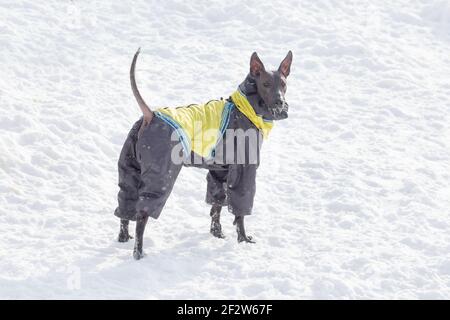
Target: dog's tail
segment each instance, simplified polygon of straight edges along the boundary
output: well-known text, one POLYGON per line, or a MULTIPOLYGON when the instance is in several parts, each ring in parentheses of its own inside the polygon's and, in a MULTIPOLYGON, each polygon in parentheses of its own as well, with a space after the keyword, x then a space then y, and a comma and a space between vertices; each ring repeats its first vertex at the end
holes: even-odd
POLYGON ((137 58, 140 52, 140 47, 135 54, 131 65, 130 72, 130 80, 133 93, 143 114, 143 123, 141 127, 141 129, 149 124, 154 116, 153 113, 143 99, 137 87, 135 77, 135 67, 137 58))

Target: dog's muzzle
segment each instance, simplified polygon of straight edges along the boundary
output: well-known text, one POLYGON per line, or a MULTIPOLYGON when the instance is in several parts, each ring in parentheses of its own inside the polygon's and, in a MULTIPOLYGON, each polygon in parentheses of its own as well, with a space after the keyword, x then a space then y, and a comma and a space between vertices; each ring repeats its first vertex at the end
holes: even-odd
POLYGON ((273 106, 274 107, 269 108, 269 111, 274 120, 282 120, 288 118, 288 111, 289 105, 285 102, 281 102, 283 103, 278 103, 273 106))

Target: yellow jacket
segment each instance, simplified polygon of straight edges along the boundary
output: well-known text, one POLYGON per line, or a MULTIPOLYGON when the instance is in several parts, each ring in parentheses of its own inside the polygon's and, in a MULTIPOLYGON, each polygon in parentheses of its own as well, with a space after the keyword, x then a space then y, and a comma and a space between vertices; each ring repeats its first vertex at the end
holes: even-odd
POLYGON ((207 159, 211 157, 212 153, 228 126, 231 112, 235 107, 249 119, 262 133, 264 138, 267 138, 269 133, 273 126, 272 121, 265 121, 262 117, 257 115, 244 94, 237 90, 231 96, 231 101, 221 100, 212 100, 204 104, 194 104, 173 108, 160 108, 155 111, 155 115, 163 120, 171 126, 177 133, 179 137, 186 155, 189 156, 191 151, 207 159))

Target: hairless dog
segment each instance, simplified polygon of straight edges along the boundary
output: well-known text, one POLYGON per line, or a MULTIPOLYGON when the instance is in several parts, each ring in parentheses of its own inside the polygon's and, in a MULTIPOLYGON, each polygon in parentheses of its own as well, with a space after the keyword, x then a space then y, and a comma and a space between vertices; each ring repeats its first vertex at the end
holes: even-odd
POLYGON ((140 51, 138 49, 133 59, 130 71, 130 80, 133 93, 143 114, 142 118, 135 123, 128 135, 119 157, 119 205, 114 214, 121 219, 118 241, 125 242, 132 238, 128 230, 129 220, 136 221, 135 245, 133 255, 136 260, 143 258, 143 235, 149 217, 158 218, 170 194, 181 167, 186 165, 208 169, 207 182, 206 202, 212 206, 210 213, 211 221, 210 233, 217 238, 224 238, 220 221, 220 214, 223 206, 227 206, 229 211, 235 216, 233 223, 236 227, 238 242, 254 243, 253 238, 245 233, 244 217, 251 214, 255 192, 256 170, 259 164, 259 153, 263 139, 267 138, 275 120, 282 120, 288 118, 288 105, 285 98, 287 80, 292 62, 292 54, 290 50, 276 71, 267 71, 255 51, 251 56, 249 74, 228 99, 214 100, 202 105, 192 105, 175 108, 163 108, 151 110, 142 97, 136 85, 135 74, 136 61, 140 51), (213 139, 207 139, 203 133, 199 138, 195 125, 199 122, 201 128, 215 129, 213 139), (199 139, 204 143, 199 147, 197 143, 199 139), (181 155, 182 161, 178 161, 177 155, 181 155), (238 135, 243 132, 243 139, 238 135), (253 150, 256 157, 252 158, 253 150))

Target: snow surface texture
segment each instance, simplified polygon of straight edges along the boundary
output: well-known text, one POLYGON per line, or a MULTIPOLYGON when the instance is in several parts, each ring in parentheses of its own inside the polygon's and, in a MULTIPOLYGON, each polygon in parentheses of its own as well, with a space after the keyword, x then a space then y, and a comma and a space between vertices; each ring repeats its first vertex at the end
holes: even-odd
POLYGON ((0 0, 0 298, 136 298, 140 299, 179 298, 287 298, 450 298, 450 2, 441 0, 351 1, 330 0, 280 1, 130 1, 34 1, 0 0), (116 241, 119 220, 112 215, 116 205, 117 181, 116 164, 125 135, 141 114, 130 90, 128 71, 133 54, 139 46, 143 47, 137 70, 138 85, 151 106, 174 106, 228 96, 246 76, 250 54, 256 50, 267 67, 276 68, 289 49, 295 54, 286 96, 291 107, 290 119, 278 123, 263 149, 263 160, 258 173, 255 213, 246 220, 247 231, 257 239, 257 245, 237 244, 231 214, 225 213, 222 220, 227 240, 214 239, 209 233, 209 207, 204 203, 206 171, 184 168, 159 221, 150 221, 145 236, 146 258, 136 263, 132 258, 133 241, 122 245, 116 241))

